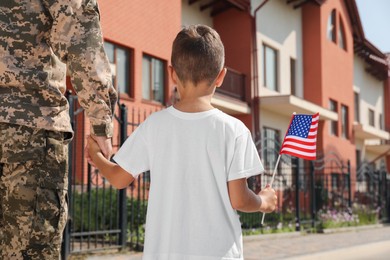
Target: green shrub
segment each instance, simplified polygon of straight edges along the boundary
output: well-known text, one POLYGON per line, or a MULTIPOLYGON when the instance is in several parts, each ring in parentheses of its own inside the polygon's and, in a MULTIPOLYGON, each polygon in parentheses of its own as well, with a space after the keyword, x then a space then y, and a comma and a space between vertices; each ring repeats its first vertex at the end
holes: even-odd
MULTIPOLYGON (((72 232, 85 232, 103 230, 119 229, 119 207, 118 203, 119 195, 119 191, 115 189, 111 188, 104 189, 100 188, 96 188, 87 193, 73 192, 70 207, 71 208, 72 232)), ((136 241, 134 238, 137 232, 143 236, 144 231, 143 231, 146 218, 147 201, 141 201, 135 198, 127 197, 127 227, 129 236, 129 240, 136 241)))

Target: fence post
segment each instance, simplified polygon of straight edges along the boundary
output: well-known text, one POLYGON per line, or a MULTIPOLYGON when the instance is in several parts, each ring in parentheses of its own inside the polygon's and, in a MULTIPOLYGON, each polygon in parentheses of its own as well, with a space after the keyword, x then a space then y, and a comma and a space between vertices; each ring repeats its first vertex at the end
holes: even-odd
MULTIPOLYGON (((126 195, 127 188, 119 190, 119 228, 121 231, 118 242, 122 249, 125 249, 127 241, 127 193, 126 195)), ((120 107, 120 139, 121 145, 124 143, 127 137, 128 115, 128 111, 127 107, 123 104, 121 104, 120 107)))
MULTIPOLYGON (((71 215, 71 208, 69 204, 71 200, 68 200, 68 220, 64 229, 63 236, 63 238, 61 248, 61 258, 62 260, 66 260, 68 258, 70 249, 70 242, 71 224, 69 220, 69 216, 71 215)), ((68 198, 71 198, 72 194, 72 179, 73 159, 72 161, 73 155, 73 142, 71 142, 68 146, 68 195, 67 193, 68 198)), ((66 94, 69 104, 69 114, 72 128, 73 130, 75 125, 74 104, 74 100, 75 102, 74 96, 73 96, 71 91, 68 91, 66 94)))
POLYGON ((311 202, 312 200, 311 206, 311 210, 312 226, 313 230, 315 228, 316 214, 316 200, 315 187, 315 183, 314 166, 314 162, 311 162, 310 160, 309 165, 310 163, 311 179, 311 202))
POLYGON ((386 204, 387 218, 387 223, 390 223, 390 198, 389 194, 390 180, 387 179, 387 172, 384 172, 385 191, 385 195, 386 201, 385 206, 386 204))
POLYGON ((352 206, 352 198, 351 181, 351 167, 350 160, 347 161, 348 179, 348 207, 351 208, 352 206))
POLYGON ((378 199, 377 197, 378 201, 377 208, 377 210, 379 206, 378 219, 380 220, 382 216, 381 212, 382 200, 382 179, 381 170, 378 170, 377 173, 378 177, 377 175, 378 191, 378 199))
POLYGON ((295 192, 296 206, 296 216, 295 223, 296 227, 295 229, 296 231, 300 231, 300 207, 299 192, 299 188, 300 184, 299 179, 300 165, 300 161, 299 159, 295 159, 296 165, 295 178, 296 188, 295 192))

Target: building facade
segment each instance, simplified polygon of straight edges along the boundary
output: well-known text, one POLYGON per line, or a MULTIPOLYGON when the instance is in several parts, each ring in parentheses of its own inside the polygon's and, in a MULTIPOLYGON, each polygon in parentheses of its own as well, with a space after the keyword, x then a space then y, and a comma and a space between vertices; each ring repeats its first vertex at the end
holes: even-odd
MULTIPOLYGON (((219 1, 193 0, 157 1, 153 0, 113 1, 103 0, 99 3, 106 51, 111 64, 114 84, 120 95, 120 102, 136 115, 136 124, 128 128, 127 135, 151 113, 173 104, 178 97, 168 72, 172 42, 182 26, 192 24, 206 24, 216 29, 225 45, 227 74, 224 84, 217 90, 212 102, 214 106, 242 120, 252 131, 259 146, 260 154, 267 169, 273 169, 284 135, 293 112, 308 114, 320 113, 320 120, 317 145, 319 158, 332 154, 351 164, 352 179, 356 178, 356 171, 363 162, 372 163, 376 168, 383 164, 390 167, 389 146, 390 115, 389 72, 389 59, 365 38, 355 0, 289 0, 251 0, 219 1)), ((115 125, 116 132, 113 141, 115 147, 120 147, 119 124, 117 119, 115 125)), ((89 130, 87 121, 77 138, 83 141, 89 130)), ((80 164, 85 168, 86 162, 80 164)))
MULTIPOLYGON (((381 169, 389 169, 389 113, 389 64, 384 54, 365 38, 355 0, 302 1, 298 0, 287 1, 281 0, 266 1, 252 0, 252 15, 255 21, 256 43, 254 55, 258 65, 254 72, 258 80, 254 87, 258 89, 259 101, 259 126, 262 146, 261 155, 267 170, 272 171, 275 166, 280 148, 292 113, 314 114, 319 111, 320 117, 317 140, 317 158, 323 165, 322 173, 329 177, 325 182, 329 189, 340 187, 345 191, 347 183, 352 183, 352 198, 357 188, 355 182, 365 180, 368 167, 372 173, 381 169)), ((279 169, 285 176, 294 174, 294 166, 291 161, 283 160, 279 169)))

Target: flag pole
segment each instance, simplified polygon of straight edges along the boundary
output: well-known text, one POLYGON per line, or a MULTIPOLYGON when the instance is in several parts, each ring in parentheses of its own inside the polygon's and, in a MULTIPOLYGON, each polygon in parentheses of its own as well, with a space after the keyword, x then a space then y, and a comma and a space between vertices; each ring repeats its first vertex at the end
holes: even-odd
MULTIPOLYGON (((280 152, 274 169, 274 170, 270 184, 270 187, 272 187, 272 186, 276 172, 280 159, 281 155, 280 152)), ((296 112, 293 112, 289 125, 290 126, 293 120, 295 115, 296 115, 296 112)), ((262 226, 264 223, 265 214, 264 212, 262 218, 261 222, 262 226)), ((284 139, 285 139, 286 135, 287 137, 289 126, 286 131, 286 133, 284 139)))
MULTIPOLYGON (((279 154, 275 167, 273 173, 270 184, 270 187, 272 187, 275 176, 278 166, 281 156, 280 154, 279 154)), ((262 218, 261 222, 262 226, 264 223, 265 214, 264 212, 262 218)))

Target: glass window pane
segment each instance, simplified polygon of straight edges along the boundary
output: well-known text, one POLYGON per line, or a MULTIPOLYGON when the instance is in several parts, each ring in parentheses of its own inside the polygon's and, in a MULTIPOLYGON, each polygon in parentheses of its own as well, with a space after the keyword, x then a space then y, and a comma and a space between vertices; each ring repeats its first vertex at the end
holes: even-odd
POLYGON ((159 102, 163 103, 164 99, 164 65, 162 61, 157 59, 153 59, 154 79, 153 92, 154 90, 154 100, 159 102))
POLYGON ((117 48, 117 53, 116 51, 117 57, 117 76, 116 74, 117 80, 117 89, 119 93, 128 93, 129 85, 128 87, 129 81, 129 57, 128 53, 125 49, 119 48, 117 48))
POLYGON ((356 93, 355 91, 354 96, 354 103, 355 113, 354 117, 356 122, 360 122, 360 106, 359 108, 360 100, 359 93, 356 93))
POLYGON ((151 79, 150 62, 150 58, 145 56, 143 57, 142 68, 142 95, 143 99, 145 99, 150 100, 151 98, 150 92, 151 88, 151 79))
POLYGON ((375 114, 373 110, 371 109, 369 109, 369 125, 371 126, 375 126, 375 118, 374 114, 375 114))
POLYGON ((114 45, 108 42, 104 42, 104 48, 107 56, 110 63, 114 63, 114 45))
POLYGON ((327 38, 332 41, 335 42, 336 42, 335 27, 336 10, 332 10, 331 14, 329 15, 327 27, 327 38))
POLYGON ((339 47, 340 47, 345 50, 346 50, 346 45, 345 34, 344 27, 341 16, 339 16, 339 26, 338 35, 339 47))
MULTIPOLYGON (((336 121, 331 121, 330 124, 330 134, 333 135, 337 136, 338 134, 338 122, 336 121)), ((337 102, 333 100, 329 100, 329 109, 332 111, 337 113, 337 102)))
POLYGON ((296 70, 296 63, 294 59, 292 58, 290 58, 290 77, 291 93, 292 95, 296 95, 296 74, 295 76, 296 70))
POLYGON ((264 127, 264 161, 264 165, 267 169, 271 169, 275 167, 280 147, 279 140, 279 131, 275 129, 264 127))
POLYGON ((344 35, 341 29, 342 28, 339 28, 338 35, 339 42, 339 46, 343 49, 345 49, 345 44, 344 35))
POLYGON ((332 185, 332 189, 336 190, 338 186, 338 181, 337 174, 333 174, 331 175, 332 185))
POLYGON ((348 139, 348 110, 346 106, 342 106, 341 109, 342 124, 341 128, 342 132, 342 137, 348 139))
POLYGON ((264 63, 265 71, 265 86, 270 89, 276 91, 277 91, 277 70, 276 72, 277 66, 277 55, 276 50, 273 49, 267 46, 264 46, 265 49, 264 53, 265 65, 264 63))

